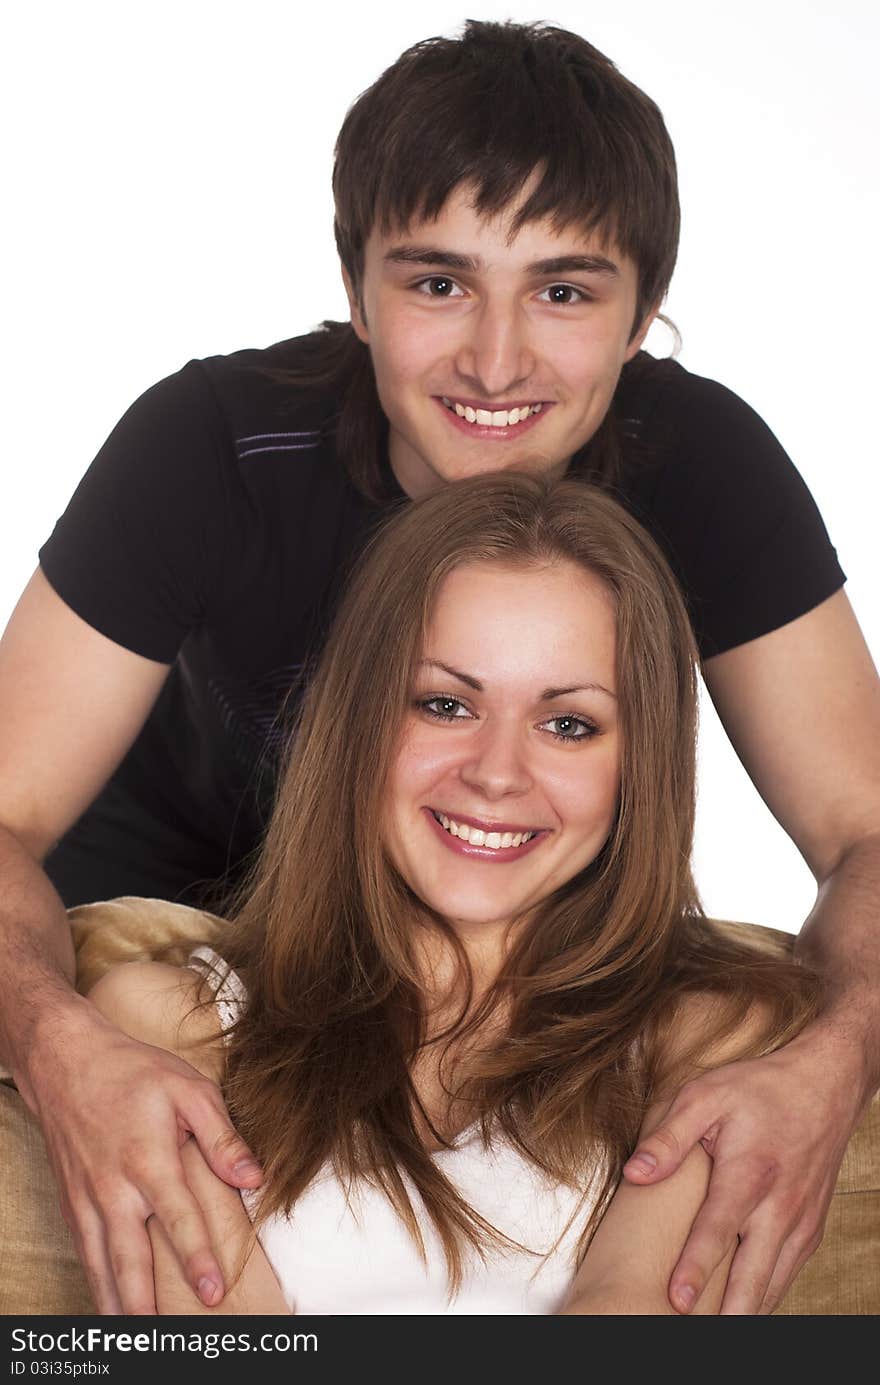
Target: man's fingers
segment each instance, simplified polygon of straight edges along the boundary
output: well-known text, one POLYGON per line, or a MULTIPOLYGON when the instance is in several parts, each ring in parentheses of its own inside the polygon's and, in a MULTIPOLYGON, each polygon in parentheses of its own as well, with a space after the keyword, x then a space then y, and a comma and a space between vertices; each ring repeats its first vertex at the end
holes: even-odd
POLYGON ((225 1109, 218 1095, 215 1102, 210 1100, 197 1111, 192 1109, 188 1121, 188 1125, 206 1161, 217 1176, 233 1187, 249 1189, 258 1186, 262 1179, 262 1169, 253 1154, 228 1120, 225 1109))
MULTIPOLYGON (((211 1248, 207 1225, 200 1206, 179 1178, 168 1181, 153 1201, 156 1219, 160 1223, 192 1289, 207 1307, 216 1306, 224 1296, 225 1287, 221 1268, 211 1248)), ((152 1257, 148 1243, 147 1249, 152 1267, 152 1257)))
POLYGON ((720 1313, 727 1315, 768 1315, 778 1307, 793 1279, 820 1244, 825 1220, 817 1220, 815 1213, 804 1215, 799 1201, 777 1195, 772 1204, 768 1201, 761 1204, 744 1225, 742 1242, 732 1266, 720 1313))
POLYGON ((191 1103, 186 1112, 187 1124, 205 1159, 216 1175, 234 1187, 254 1187, 262 1180, 262 1170, 256 1158, 231 1124, 220 1093, 214 1084, 209 1084, 202 1094, 203 1098, 198 1104, 191 1103))
POLYGON ((123 1310, 112 1272, 102 1222, 90 1205, 78 1215, 72 1207, 64 1214, 70 1226, 78 1256, 82 1264, 96 1309, 100 1315, 119 1315, 123 1310))
POLYGON ((721 1315, 758 1315, 761 1311, 774 1268, 777 1264, 785 1237, 785 1232, 768 1218, 762 1223, 756 1218, 743 1235, 742 1240, 732 1263, 722 1305, 719 1311, 721 1315))
POLYGON ((121 1306, 119 1311, 127 1315, 156 1315, 156 1306, 151 1247, 144 1223, 137 1217, 120 1217, 111 1220, 108 1225, 108 1249, 111 1268, 121 1306))
MULTIPOLYGON (((669 1282, 669 1301, 678 1312, 690 1312, 719 1264, 736 1244, 740 1228, 745 1228, 747 1220, 760 1198, 761 1189, 744 1181, 741 1172, 736 1182, 729 1174, 725 1182, 723 1169, 717 1168, 706 1199, 695 1220, 669 1282)), ((740 1245, 735 1261, 743 1251, 740 1245)))
POLYGON ((661 1124, 639 1141, 637 1148, 624 1166, 623 1173, 629 1182, 642 1183, 659 1181, 675 1171, 692 1148, 700 1141, 712 1135, 711 1124, 715 1117, 708 1116, 709 1107, 685 1087, 673 1103, 661 1124))
POLYGON ((144 1224, 146 1205, 141 1197, 128 1199, 124 1185, 101 1183, 88 1196, 82 1195, 65 1213, 74 1235, 79 1256, 84 1266, 98 1311, 103 1315, 133 1314, 154 1315, 156 1310, 151 1248, 144 1224))
POLYGON ((790 1236, 783 1247, 776 1264, 759 1310, 762 1315, 772 1314, 779 1307, 794 1279, 821 1243, 823 1228, 819 1227, 813 1234, 806 1237, 790 1236))
POLYGON ((131 1202, 114 1185, 95 1189, 92 1201, 81 1203, 79 1212, 71 1211, 71 1219, 79 1255, 83 1262, 95 1302, 100 1314, 155 1315, 156 1307, 152 1249, 146 1223, 150 1209, 160 1223, 192 1289, 205 1305, 211 1308, 222 1300, 225 1290, 222 1272, 212 1248, 202 1209, 189 1190, 179 1158, 171 1162, 156 1162, 147 1177, 137 1180, 143 1192, 131 1202))

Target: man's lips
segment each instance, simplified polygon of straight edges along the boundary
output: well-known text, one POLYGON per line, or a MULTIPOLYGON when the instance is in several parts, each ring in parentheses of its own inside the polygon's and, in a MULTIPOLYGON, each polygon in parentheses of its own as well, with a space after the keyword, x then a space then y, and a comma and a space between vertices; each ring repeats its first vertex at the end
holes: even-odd
POLYGON ((458 814, 454 817, 454 822, 481 829, 486 833, 493 832, 501 834, 508 832, 515 834, 530 830, 536 834, 518 846, 502 847, 491 847, 484 845, 476 845, 452 835, 438 820, 437 811, 425 806, 423 812, 431 829, 447 849, 461 856, 499 864, 510 863, 518 860, 538 847, 549 835, 549 829, 525 828, 520 824, 488 823, 458 814))
POLYGON ((526 398, 512 399, 508 401, 489 401, 482 399, 457 395, 442 394, 438 396, 447 408, 451 408, 453 412, 458 412, 454 406, 492 413, 497 412, 510 412, 515 409, 519 411, 542 412, 545 405, 549 408, 549 402, 539 398, 526 398))
MULTIPOLYGON (((520 437, 541 422, 552 409, 555 401, 540 401, 539 412, 530 411, 527 417, 516 422, 498 425, 467 420, 456 413, 444 400, 450 396, 433 396, 435 402, 453 427, 465 436, 481 440, 504 441, 520 437)), ((512 402, 503 406, 496 404, 490 407, 482 400, 460 399, 456 396, 452 402, 470 408, 475 413, 479 410, 486 413, 509 412, 515 408, 533 408, 538 401, 524 401, 520 404, 512 402)))

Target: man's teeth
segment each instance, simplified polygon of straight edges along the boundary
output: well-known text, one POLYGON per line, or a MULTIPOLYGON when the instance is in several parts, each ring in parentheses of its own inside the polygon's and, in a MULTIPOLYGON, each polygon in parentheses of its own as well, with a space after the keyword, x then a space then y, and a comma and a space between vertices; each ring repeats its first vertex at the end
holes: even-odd
POLYGON ((511 426, 522 421, 531 415, 539 413, 543 407, 541 402, 512 409, 491 411, 484 409, 478 409, 455 402, 444 396, 441 400, 445 406, 470 423, 501 428, 511 426))
POLYGON ((441 813, 434 813, 435 818, 450 834, 475 846, 484 846, 494 850, 516 847, 530 840, 537 833, 530 831, 511 833, 486 832, 482 829, 471 827, 465 824, 460 824, 441 813))

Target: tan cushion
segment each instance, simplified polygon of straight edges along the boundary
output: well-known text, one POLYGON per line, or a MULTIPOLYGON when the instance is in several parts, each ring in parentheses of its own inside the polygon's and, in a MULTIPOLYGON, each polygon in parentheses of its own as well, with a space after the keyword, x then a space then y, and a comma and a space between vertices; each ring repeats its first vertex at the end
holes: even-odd
MULTIPOLYGON (((0 1276, 0 1314, 88 1314, 95 1311, 58 1207, 58 1198, 39 1129, 14 1088, 0 1082, 0 1164, 5 1172, 0 1184, 0 1244, 3 1248, 3 1272, 0 1276)), ((832 1201, 823 1243, 793 1285, 778 1312, 785 1315, 880 1315, 880 1098, 875 1098, 863 1123, 851 1138, 832 1201)), ((103 904, 83 906, 70 912, 77 949, 79 989, 88 989, 110 964, 149 957, 157 952, 182 963, 193 943, 214 938, 223 925, 213 915, 161 901, 122 899, 103 904)), ((791 935, 753 925, 725 923, 726 930, 772 951, 789 951, 792 945, 791 935)))
POLYGON ((71 1235, 61 1215, 57 1187, 50 1168, 40 1130, 17 1091, 6 1082, 0 1083, 0 1146, 3 1176, 0 1180, 0 1245, 2 1249, 2 1272, 0 1276, 0 1315, 46 1314, 89 1315, 96 1311, 73 1247, 71 1235))
POLYGON ((86 993, 110 966, 129 961, 146 960, 159 956, 176 965, 184 965, 194 944, 214 939, 225 925, 217 916, 183 905, 158 900, 135 897, 123 897, 112 901, 78 906, 68 912, 77 956, 77 990, 86 993))
POLYGON ((865 1119, 850 1139, 830 1206, 824 1237, 820 1247, 795 1280, 777 1313, 784 1315, 880 1315, 880 1097, 875 1097, 865 1119))

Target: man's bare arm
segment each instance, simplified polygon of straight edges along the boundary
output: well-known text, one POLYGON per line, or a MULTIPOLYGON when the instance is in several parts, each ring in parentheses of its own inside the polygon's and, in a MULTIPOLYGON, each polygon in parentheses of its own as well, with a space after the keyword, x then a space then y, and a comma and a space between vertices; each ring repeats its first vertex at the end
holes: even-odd
MULTIPOLYGON (((41 1121, 63 1206, 101 1312, 153 1312, 152 1260, 145 1222, 153 1211, 154 1174, 165 1128, 176 1160, 176 1138, 180 1127, 194 1131, 213 1170, 237 1185, 254 1185, 260 1174, 235 1174, 234 1165, 249 1158, 246 1146, 235 1136, 216 1089, 184 1066, 124 1036, 72 988, 74 957, 66 911, 39 863, 100 790, 137 735, 167 675, 167 667, 127 651, 92 629, 63 604, 39 570, 25 589, 0 644, 0 1061, 11 1071, 27 1104, 41 1121)), ((182 1245, 172 1228, 171 1243, 221 1295, 223 1282, 203 1221, 195 1238, 182 1245)))
POLYGON ((820 886, 816 902, 795 943, 795 953, 821 970, 827 986, 823 1012, 813 1029, 848 1049, 858 1073, 859 1104, 863 1107, 880 1085, 880 680, 846 595, 841 591, 797 622, 707 663, 705 679, 729 737, 765 802, 798 847, 820 886))
POLYGON ((167 675, 167 667, 122 650, 83 622, 60 600, 38 568, 23 593, 0 643, 0 974, 6 978, 6 995, 0 1018, 0 1055, 12 1070, 22 1092, 33 1106, 29 1077, 30 1061, 52 1013, 86 1011, 70 991, 75 972, 73 947, 64 907, 38 863, 99 792, 139 731, 167 675))

